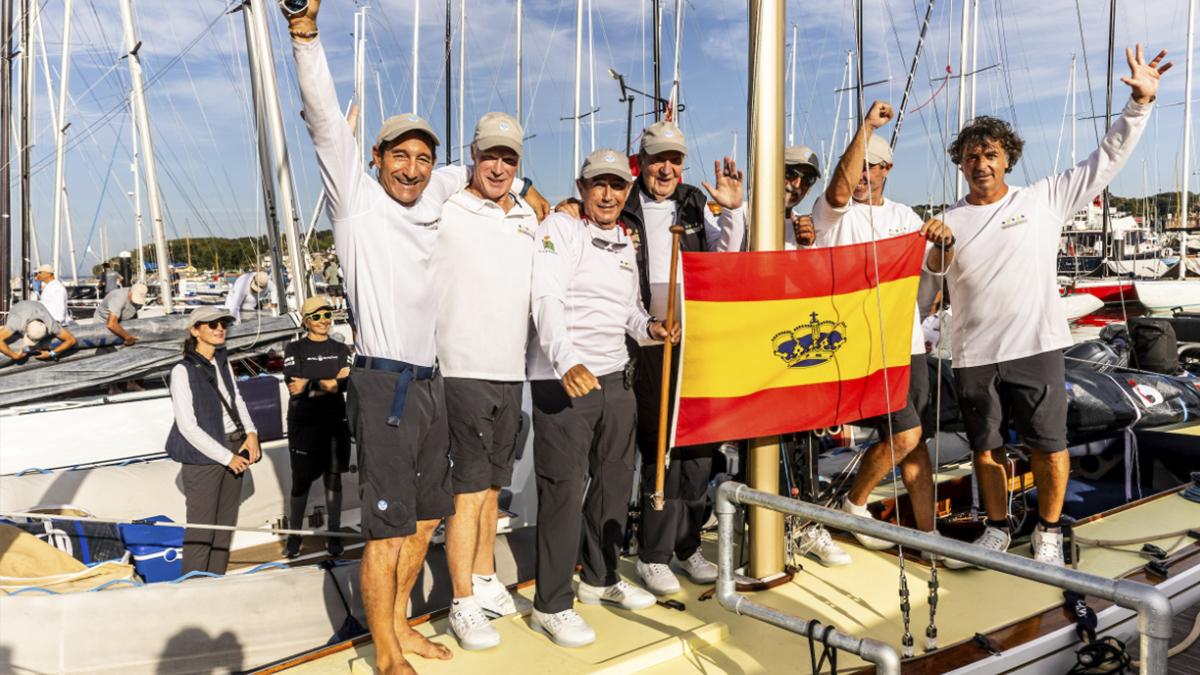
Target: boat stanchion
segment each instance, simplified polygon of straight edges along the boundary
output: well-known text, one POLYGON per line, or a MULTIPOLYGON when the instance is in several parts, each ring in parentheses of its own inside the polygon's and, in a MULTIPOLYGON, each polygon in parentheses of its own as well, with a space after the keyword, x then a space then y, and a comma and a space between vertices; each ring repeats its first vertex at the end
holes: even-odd
POLYGON ((930 623, 926 630, 925 652, 929 652, 937 649, 937 630, 935 618, 938 601, 938 593, 939 585, 937 573, 937 560, 931 561, 931 574, 928 586, 929 592, 928 601, 930 616, 930 623))
POLYGON ((671 395, 671 379, 673 346, 670 334, 674 330, 679 255, 680 251, 680 236, 686 229, 680 225, 672 225, 670 229, 672 241, 667 314, 662 326, 667 332, 664 347, 660 401, 660 408, 656 467, 655 490, 651 499, 651 505, 654 510, 661 511, 664 507, 665 498, 664 494, 665 474, 668 464, 668 450, 667 446, 671 395))

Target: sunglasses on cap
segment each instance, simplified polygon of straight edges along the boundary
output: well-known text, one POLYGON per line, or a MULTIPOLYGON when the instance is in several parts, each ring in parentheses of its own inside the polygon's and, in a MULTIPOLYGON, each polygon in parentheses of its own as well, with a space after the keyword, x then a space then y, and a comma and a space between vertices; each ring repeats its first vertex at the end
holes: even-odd
POLYGON ((333 315, 332 311, 327 310, 323 312, 319 311, 308 314, 306 318, 316 321, 327 319, 331 319, 333 315))
POLYGON ((216 330, 219 328, 228 329, 233 324, 233 320, 230 318, 222 318, 203 323, 197 324, 197 327, 202 325, 207 327, 211 330, 216 330))
POLYGON ((801 178, 801 184, 807 187, 811 187, 817 180, 817 176, 814 174, 802 172, 799 168, 788 167, 785 173, 786 180, 790 182, 801 178))

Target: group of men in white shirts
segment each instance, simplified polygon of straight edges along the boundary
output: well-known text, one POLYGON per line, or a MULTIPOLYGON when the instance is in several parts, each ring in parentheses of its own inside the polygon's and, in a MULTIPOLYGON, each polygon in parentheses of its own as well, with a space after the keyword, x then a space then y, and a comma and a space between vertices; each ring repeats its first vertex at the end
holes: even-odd
MULTIPOLYGON (((713 216, 702 191, 679 182, 687 147, 678 126, 656 123, 641 140, 636 181, 625 154, 605 148, 588 155, 577 175, 578 202, 562 204, 555 215, 530 186, 516 187, 524 137, 518 121, 500 112, 482 117, 473 136, 470 166, 434 168, 440 140, 418 114, 395 115, 383 123, 371 152, 377 177, 363 171, 351 128, 343 117, 316 24, 317 0, 306 10, 287 17, 306 122, 316 151, 348 299, 356 318, 356 356, 349 381, 347 414, 359 451, 363 527, 368 537, 361 568, 363 599, 376 647, 376 668, 383 673, 413 672, 404 654, 451 659, 451 650, 418 634, 407 624, 407 603, 435 527, 444 518, 453 595, 449 629, 466 650, 496 647, 501 637, 487 618, 518 612, 519 602, 496 577, 493 553, 500 490, 511 480, 524 382, 529 381, 533 400, 534 466, 538 494, 536 588, 530 625, 564 647, 594 643, 596 633, 573 609, 574 600, 637 611, 680 589, 671 567, 700 583, 714 582, 717 569, 699 553, 699 518, 711 463, 711 448, 675 448, 665 510, 645 509, 638 565, 641 586, 622 579, 617 568, 638 459, 649 461, 649 430, 658 431, 657 395, 662 362, 664 341, 680 339, 655 316, 666 312, 671 225, 684 225, 683 251, 740 251, 747 230, 741 173, 729 159, 717 165, 715 183, 703 185, 722 213, 713 216), (577 587, 571 590, 576 562, 582 563, 577 587)), ((855 186, 872 151, 871 132, 891 116, 880 103, 856 138, 862 149, 848 152, 813 219, 818 246, 850 243, 862 227, 891 221, 893 207, 863 209, 855 186)), ((930 241, 926 269, 956 279, 950 231, 941 223, 906 215, 873 237, 921 230, 930 241)), ((892 447, 918 444, 921 436, 892 418, 892 447)), ((799 226, 794 234, 798 245, 812 244, 799 226)), ((962 225, 977 237, 982 222, 962 225)), ((800 170, 796 186, 814 183, 800 170)), ((882 188, 881 175, 867 185, 882 188)))

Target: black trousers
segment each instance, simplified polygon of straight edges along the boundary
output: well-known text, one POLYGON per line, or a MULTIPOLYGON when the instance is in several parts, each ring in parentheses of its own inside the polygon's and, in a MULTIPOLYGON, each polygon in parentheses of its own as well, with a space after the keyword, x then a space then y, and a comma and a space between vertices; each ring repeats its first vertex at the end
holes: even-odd
MULTIPOLYGON (((225 466, 215 464, 207 465, 183 464, 181 470, 182 480, 186 503, 186 518, 189 523, 225 525, 232 526, 237 524, 242 488, 241 479, 244 474, 235 474, 225 466)), ((190 528, 185 530, 182 559, 182 572, 200 571, 224 575, 228 565, 232 535, 232 531, 199 530, 190 528)))
POLYGON ((598 587, 617 583, 620 549, 623 544, 634 475, 634 437, 636 406, 633 392, 625 388, 622 372, 599 377, 601 387, 580 398, 570 399, 559 380, 532 381, 534 440, 534 463, 538 496, 536 582, 535 609, 550 614, 570 609, 573 604, 571 581, 579 555, 581 528, 583 532, 581 581, 598 587))
MULTIPOLYGON (((681 559, 686 559, 699 550, 701 542, 700 529, 703 524, 707 488, 711 477, 713 453, 720 444, 677 447, 670 449, 670 461, 664 481, 664 509, 658 512, 651 507, 651 497, 655 490, 657 450, 664 351, 663 346, 649 346, 640 348, 635 388, 638 411, 637 445, 642 462, 642 517, 639 535, 639 559, 646 563, 669 563, 673 554, 681 559)), ((671 382, 673 390, 679 367, 679 351, 673 348, 671 382)), ((668 425, 673 414, 673 405, 669 410, 668 425)))

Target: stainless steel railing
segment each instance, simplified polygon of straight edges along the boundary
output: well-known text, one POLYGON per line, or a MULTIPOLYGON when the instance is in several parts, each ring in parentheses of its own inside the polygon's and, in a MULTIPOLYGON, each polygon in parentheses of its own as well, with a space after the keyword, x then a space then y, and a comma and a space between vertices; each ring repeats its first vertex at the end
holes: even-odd
MULTIPOLYGON (((719 530, 719 572, 716 594, 721 605, 730 611, 755 618, 793 632, 807 635, 809 622, 754 602, 737 593, 734 578, 734 516, 738 505, 755 506, 808 519, 827 526, 868 535, 934 554, 1109 601, 1137 612, 1140 637, 1140 675, 1166 675, 1168 643, 1171 633, 1172 610, 1168 596, 1156 587, 1128 580, 1115 580, 984 548, 867 518, 752 489, 741 483, 727 482, 718 487, 716 505, 719 530)), ((833 632, 828 643, 876 664, 879 675, 899 675, 900 658, 893 648, 879 641, 833 632)))

